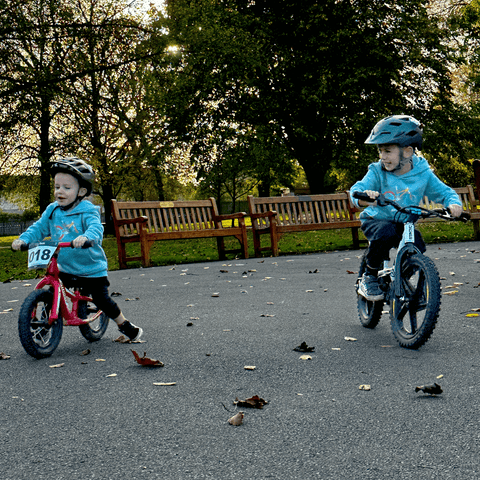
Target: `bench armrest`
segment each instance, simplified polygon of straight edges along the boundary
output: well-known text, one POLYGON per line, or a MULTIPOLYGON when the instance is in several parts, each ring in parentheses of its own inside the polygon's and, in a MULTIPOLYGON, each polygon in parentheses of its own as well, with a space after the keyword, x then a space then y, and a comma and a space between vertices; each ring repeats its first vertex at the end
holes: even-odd
POLYGON ((145 216, 142 216, 130 219, 126 219, 114 220, 115 225, 117 226, 121 226, 129 224, 134 224, 138 223, 142 224, 148 222, 148 218, 145 216))
POLYGON ((228 214, 224 214, 215 216, 215 220, 218 221, 228 220, 244 218, 246 215, 246 213, 244 212, 236 212, 238 213, 228 214))

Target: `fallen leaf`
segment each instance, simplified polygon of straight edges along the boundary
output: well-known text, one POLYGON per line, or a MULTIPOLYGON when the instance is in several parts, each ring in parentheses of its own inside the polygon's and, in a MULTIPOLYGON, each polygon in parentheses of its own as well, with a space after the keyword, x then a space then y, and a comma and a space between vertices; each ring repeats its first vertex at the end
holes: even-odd
POLYGON ((141 298, 138 297, 134 297, 136 298, 126 298, 125 301, 137 301, 141 298))
POLYGON ((301 360, 312 360, 312 357, 309 355, 303 355, 299 357, 301 360))
POLYGON ((62 363, 58 364, 48 366, 51 368, 60 368, 64 366, 65 364, 66 363, 62 363))
POLYGON ((415 388, 415 392, 423 391, 426 394, 430 395, 434 395, 441 394, 443 391, 441 387, 441 386, 436 383, 432 384, 434 385, 426 385, 418 386, 415 388))
POLYGON ((262 409, 264 406, 268 404, 268 402, 262 398, 257 395, 255 395, 251 397, 244 400, 239 400, 238 397, 232 403, 238 407, 262 409))
POLYGON ((476 313, 471 313, 464 315, 467 317, 476 317, 480 316, 480 314, 476 313))
POLYGON ((336 351, 340 351, 341 349, 337 347, 332 347, 332 350, 336 351))
POLYGON ((306 293, 312 293, 315 291, 313 290, 306 290, 306 293))
POLYGON ((442 374, 440 375, 439 375, 435 378, 440 379, 444 377, 444 375, 442 374))
POLYGON ((349 274, 358 274, 358 272, 357 271, 353 271, 347 270, 346 272, 349 274))
POLYGON ((185 325, 188 327, 190 327, 194 325, 192 322, 189 322, 185 325))
POLYGON ((11 358, 11 356, 6 354, 2 352, 0 354, 0 360, 6 360, 11 358))
POLYGON ((104 362, 107 360, 99 358, 94 361, 98 362, 104 362))
POLYGON ((293 349, 294 351, 303 352, 313 352, 315 348, 313 345, 313 347, 309 347, 305 341, 298 346, 293 349))
POLYGON ((219 293, 214 293, 210 296, 215 297, 219 297, 219 293))
POLYGON ((176 385, 176 382, 154 382, 153 385, 158 386, 172 386, 176 385))
POLYGON ((343 338, 347 341, 350 341, 354 342, 358 340, 357 339, 353 337, 349 337, 347 336, 343 338))
POLYGON ((156 367, 163 367, 164 365, 161 361, 153 359, 146 357, 146 352, 144 352, 144 356, 140 357, 136 351, 132 350, 131 350, 138 364, 143 365, 141 366, 156 367))
POLYGON ((451 290, 453 291, 443 292, 443 295, 454 295, 459 292, 457 291, 459 290, 451 290))
POLYGON ((123 295, 119 292, 112 292, 111 294, 111 298, 112 297, 122 296, 123 295))
POLYGON ((220 270, 221 273, 228 273, 228 270, 220 270))
POLYGON ((243 367, 245 368, 243 369, 248 370, 255 370, 256 368, 256 366, 247 365, 243 367))
POLYGON ((273 317, 276 315, 270 314, 261 314, 260 317, 273 317))
POLYGON ((9 308, 2 311, 5 313, 10 312, 13 312, 13 308, 9 308))
POLYGON ((238 426, 242 424, 244 416, 244 413, 240 411, 235 415, 232 417, 228 419, 228 423, 232 424, 230 425, 238 426))
POLYGON ((118 375, 115 373, 111 374, 110 374, 106 376, 107 378, 110 377, 115 377, 118 375))
POLYGON ((371 385, 365 384, 363 384, 359 386, 359 390, 370 391, 371 389, 371 385))
POLYGON ((85 356, 91 353, 91 350, 89 349, 85 349, 87 350, 83 350, 80 354, 81 356, 85 356))

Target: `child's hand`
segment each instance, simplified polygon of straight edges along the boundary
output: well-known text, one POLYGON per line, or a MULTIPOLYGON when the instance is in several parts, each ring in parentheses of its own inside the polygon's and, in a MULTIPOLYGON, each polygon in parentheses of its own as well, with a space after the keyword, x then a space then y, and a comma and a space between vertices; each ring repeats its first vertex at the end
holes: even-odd
POLYGON ((453 205, 449 205, 448 208, 449 209, 451 214, 455 217, 460 217, 463 211, 463 207, 457 204, 451 204, 453 205))
MULTIPOLYGON (((379 192, 370 190, 365 190, 363 193, 368 195, 372 200, 375 200, 380 194, 379 192)), ((367 206, 376 205, 376 203, 368 202, 363 200, 359 200, 359 205, 363 206, 367 206)))
POLYGON ((88 239, 84 236, 78 236, 78 237, 74 239, 72 243, 75 248, 81 248, 88 239))
POLYGON ((22 245, 26 245, 26 244, 23 240, 17 239, 13 241, 11 246, 12 250, 17 251, 21 249, 22 245))

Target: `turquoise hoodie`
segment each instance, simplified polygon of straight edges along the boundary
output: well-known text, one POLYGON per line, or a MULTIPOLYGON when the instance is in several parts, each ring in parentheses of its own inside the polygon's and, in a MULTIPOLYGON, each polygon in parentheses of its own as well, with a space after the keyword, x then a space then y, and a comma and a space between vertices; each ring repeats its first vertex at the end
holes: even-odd
POLYGON ((93 247, 85 249, 60 249, 58 263, 60 271, 78 276, 89 277, 107 277, 108 263, 102 247, 103 229, 98 208, 86 199, 70 210, 64 212, 55 201, 47 207, 40 219, 27 229, 19 238, 28 244, 42 241, 47 237, 56 242, 70 242, 80 235, 96 242, 93 247))
MULTIPOLYGON (((397 177, 394 173, 383 170, 380 161, 370 164, 367 173, 364 178, 353 185, 349 192, 370 190, 377 191, 402 206, 413 205, 419 205, 426 195, 431 201, 448 206, 452 204, 462 205, 461 200, 453 189, 444 184, 432 171, 426 159, 414 155, 412 158, 413 166, 410 171, 397 177)), ((380 207, 371 205, 364 209, 360 215, 361 221, 370 218, 391 220, 402 221, 398 216, 397 211, 392 206, 380 207)), ((358 200, 352 197, 352 202, 358 207, 358 200)))

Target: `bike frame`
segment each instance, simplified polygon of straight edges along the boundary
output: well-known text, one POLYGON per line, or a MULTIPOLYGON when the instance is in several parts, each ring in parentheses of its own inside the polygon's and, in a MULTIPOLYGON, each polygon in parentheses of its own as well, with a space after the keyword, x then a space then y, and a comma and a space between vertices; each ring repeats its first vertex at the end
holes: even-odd
POLYGON ((46 287, 50 287, 53 292, 53 303, 48 322, 50 326, 59 319, 59 314, 61 314, 64 326, 78 326, 85 325, 96 320, 102 313, 101 309, 92 317, 87 320, 78 317, 79 301, 92 302, 91 298, 81 294, 79 290, 76 290, 72 293, 66 288, 59 277, 58 260, 58 253, 61 248, 71 248, 71 242, 62 242, 57 245, 48 265, 45 276, 40 281, 34 289, 40 290, 46 287), (72 307, 70 309, 66 299, 70 300, 72 307))

